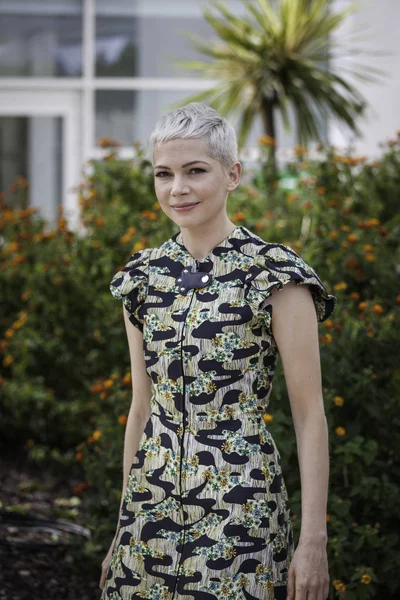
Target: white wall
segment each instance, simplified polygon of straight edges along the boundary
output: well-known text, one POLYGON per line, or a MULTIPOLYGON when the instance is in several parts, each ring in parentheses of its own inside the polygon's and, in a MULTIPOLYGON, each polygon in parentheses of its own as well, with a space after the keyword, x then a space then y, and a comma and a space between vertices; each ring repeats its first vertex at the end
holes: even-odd
MULTIPOLYGON (((388 54, 384 56, 362 56, 356 61, 384 70, 386 74, 379 84, 361 83, 353 78, 352 81, 367 100, 369 107, 366 113, 366 119, 360 122, 361 137, 356 139, 333 124, 330 126, 329 137, 332 144, 342 147, 350 143, 359 155, 376 156, 381 152, 378 144, 396 136, 396 131, 400 129, 400 38, 399 34, 400 12, 400 2, 396 0, 358 0, 359 10, 350 18, 347 27, 340 33, 346 38, 350 32, 354 34, 367 29, 358 45, 372 53, 377 52, 388 54)), ((349 3, 345 0, 340 0, 335 4, 341 8, 349 3)))

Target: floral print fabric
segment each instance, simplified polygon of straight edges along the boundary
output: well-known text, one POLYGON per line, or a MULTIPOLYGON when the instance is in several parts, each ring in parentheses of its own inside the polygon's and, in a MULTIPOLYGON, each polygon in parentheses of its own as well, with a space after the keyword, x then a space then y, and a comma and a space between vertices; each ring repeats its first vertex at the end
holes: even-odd
POLYGON ((196 261, 184 246, 180 231, 157 248, 147 248, 134 254, 123 269, 113 277, 110 288, 114 297, 123 301, 131 321, 143 334, 143 347, 147 373, 152 381, 151 413, 131 468, 110 567, 101 598, 117 600, 161 599, 166 600, 282 600, 286 599, 288 570, 294 549, 289 502, 281 467, 280 454, 263 418, 268 406, 279 351, 272 334, 272 306, 264 304, 274 288, 280 289, 289 282, 309 286, 314 302, 318 322, 325 320, 336 308, 336 298, 328 293, 315 271, 290 247, 265 241, 244 227, 237 227, 201 261, 196 261), (177 280, 185 267, 195 268, 212 276, 206 286, 181 293, 177 280))

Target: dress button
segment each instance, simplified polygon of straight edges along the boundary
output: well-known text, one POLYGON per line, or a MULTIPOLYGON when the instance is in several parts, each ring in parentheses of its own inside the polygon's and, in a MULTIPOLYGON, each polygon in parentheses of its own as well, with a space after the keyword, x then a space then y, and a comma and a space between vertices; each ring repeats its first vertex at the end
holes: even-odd
POLYGON ((207 282, 209 279, 209 277, 210 276, 206 275, 202 277, 201 280, 203 282, 207 282))

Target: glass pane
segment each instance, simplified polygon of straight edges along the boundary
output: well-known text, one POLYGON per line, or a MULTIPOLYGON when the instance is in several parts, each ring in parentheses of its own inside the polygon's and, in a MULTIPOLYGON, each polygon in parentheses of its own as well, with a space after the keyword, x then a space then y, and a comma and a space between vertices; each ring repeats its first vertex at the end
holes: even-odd
MULTIPOLYGON (((182 106, 188 97, 194 93, 186 90, 176 91, 136 91, 114 90, 98 90, 96 94, 96 142, 98 146, 101 138, 110 137, 127 147, 132 145, 136 140, 146 144, 149 136, 158 118, 173 108, 172 104, 182 101, 182 106)), ((295 143, 295 132, 286 132, 280 118, 277 113, 276 123, 279 148, 292 149, 295 143)), ((262 121, 260 117, 255 121, 245 146, 254 148, 258 147, 258 139, 263 133, 262 121)))
POLYGON ((4 193, 6 203, 13 208, 25 208, 29 206, 33 206, 38 208, 42 217, 54 224, 58 217, 57 209, 62 200, 62 117, 0 117, 0 191, 4 193))
POLYGON ((82 75, 82 0, 24 0, 0 0, 0 76, 74 77, 82 75))
POLYGON ((185 0, 176 0, 169 2, 153 0, 133 2, 129 0, 116 0, 112 2, 97 0, 96 36, 96 75, 111 77, 187 77, 189 72, 175 66, 173 62, 178 59, 191 59, 208 60, 206 57, 193 50, 189 41, 181 32, 195 33, 208 39, 215 38, 215 34, 203 17, 198 3, 185 0))
POLYGON ((146 144, 157 119, 172 108, 171 104, 176 103, 193 93, 186 90, 178 91, 136 91, 114 90, 98 90, 96 94, 96 125, 95 132, 97 145, 99 145, 99 140, 105 137, 110 137, 118 141, 123 146, 129 147, 136 141, 146 144))

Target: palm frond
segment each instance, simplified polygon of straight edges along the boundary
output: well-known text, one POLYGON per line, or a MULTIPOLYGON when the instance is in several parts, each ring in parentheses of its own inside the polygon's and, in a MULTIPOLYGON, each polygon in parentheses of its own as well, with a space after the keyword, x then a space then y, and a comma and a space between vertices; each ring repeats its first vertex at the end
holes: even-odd
POLYGON ((210 58, 211 62, 193 61, 179 61, 179 65, 201 73, 205 77, 216 82, 212 89, 190 96, 189 101, 206 101, 226 116, 233 115, 238 118, 240 144, 244 143, 256 116, 261 114, 266 102, 280 111, 285 127, 289 126, 289 107, 293 107, 298 123, 298 131, 303 141, 318 137, 321 114, 344 123, 353 131, 357 131, 357 122, 365 107, 365 100, 351 81, 350 75, 364 82, 375 82, 384 75, 382 71, 369 65, 341 65, 337 59, 343 49, 347 49, 346 57, 363 56, 366 52, 354 46, 333 41, 332 36, 354 10, 353 4, 343 10, 333 11, 329 0, 241 0, 248 12, 243 16, 236 16, 220 0, 215 0, 204 13, 206 20, 218 35, 218 40, 214 42, 188 34, 195 49, 210 58))

